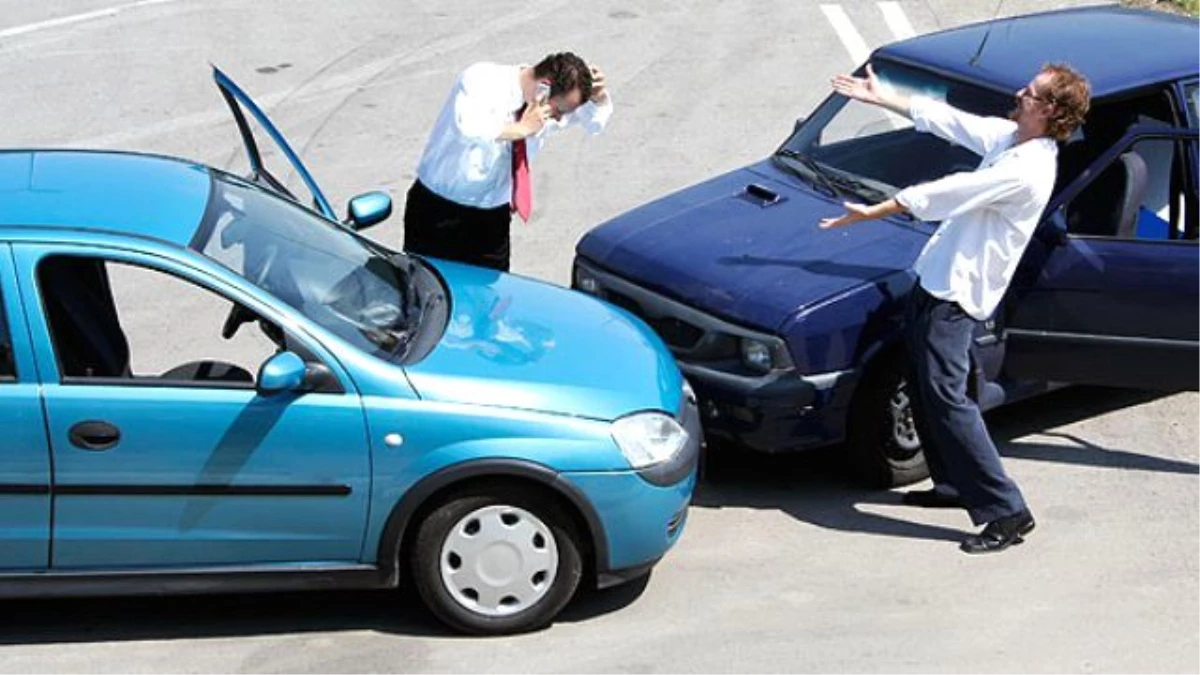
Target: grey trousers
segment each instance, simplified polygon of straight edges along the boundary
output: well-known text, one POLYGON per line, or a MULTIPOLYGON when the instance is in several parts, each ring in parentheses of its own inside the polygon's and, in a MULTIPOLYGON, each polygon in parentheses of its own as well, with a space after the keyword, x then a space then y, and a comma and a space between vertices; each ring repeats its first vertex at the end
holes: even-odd
POLYGON ((970 363, 969 353, 977 321, 963 311, 957 303, 936 299, 917 283, 911 295, 906 316, 906 340, 910 366, 910 391, 924 452, 936 490, 947 495, 956 495, 966 504, 972 521, 978 525, 1025 510, 1026 504, 1018 486, 1004 471, 999 454, 989 434, 979 409, 967 392, 970 363))

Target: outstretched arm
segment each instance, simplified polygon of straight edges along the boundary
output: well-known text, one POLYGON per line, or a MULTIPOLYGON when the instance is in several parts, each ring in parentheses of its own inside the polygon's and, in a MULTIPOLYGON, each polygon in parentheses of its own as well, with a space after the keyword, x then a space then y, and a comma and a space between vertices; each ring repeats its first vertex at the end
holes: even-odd
POLYGON ((883 202, 874 205, 846 202, 843 205, 846 211, 842 216, 823 219, 819 224, 820 229, 829 229, 841 227, 865 220, 871 220, 883 218, 907 211, 905 207, 894 199, 889 199, 883 202))
POLYGON ((867 78, 860 78, 849 75, 837 75, 831 81, 834 90, 852 99, 879 106, 906 117, 911 117, 910 110, 910 101, 908 97, 882 85, 875 74, 870 62, 866 66, 867 78))

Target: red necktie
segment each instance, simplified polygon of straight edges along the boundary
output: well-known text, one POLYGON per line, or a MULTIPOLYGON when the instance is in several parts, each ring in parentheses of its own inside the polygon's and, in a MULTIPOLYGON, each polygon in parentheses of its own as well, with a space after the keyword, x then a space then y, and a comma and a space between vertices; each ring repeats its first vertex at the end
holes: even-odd
MULTIPOLYGON (((528 221, 532 210, 532 194, 527 154, 526 139, 513 140, 512 150, 513 190, 511 204, 512 210, 518 213, 523 220, 528 221)), ((524 109, 524 105, 517 113, 518 121, 524 109)))

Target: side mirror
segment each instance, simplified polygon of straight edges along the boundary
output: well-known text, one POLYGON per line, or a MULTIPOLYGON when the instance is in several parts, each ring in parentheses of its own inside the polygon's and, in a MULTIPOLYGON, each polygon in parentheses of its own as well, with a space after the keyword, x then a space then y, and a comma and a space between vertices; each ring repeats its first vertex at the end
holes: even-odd
POLYGON ((350 200, 347 210, 348 216, 346 222, 354 231, 361 231, 384 220, 392 214, 392 200, 387 194, 379 191, 373 191, 356 196, 350 200))
POLYGON ((303 359, 293 352, 285 351, 273 356, 266 360, 260 368, 256 380, 256 389, 260 395, 270 395, 285 391, 292 391, 300 389, 304 383, 307 370, 303 359))
POLYGON ((805 124, 806 118, 804 117, 800 117, 796 119, 794 124, 793 133, 798 132, 800 128, 805 124))

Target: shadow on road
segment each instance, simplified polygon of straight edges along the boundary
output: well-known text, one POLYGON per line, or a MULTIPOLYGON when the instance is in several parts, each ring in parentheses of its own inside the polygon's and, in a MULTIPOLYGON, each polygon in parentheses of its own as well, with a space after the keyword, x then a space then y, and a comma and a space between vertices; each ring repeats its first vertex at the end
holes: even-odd
MULTIPOLYGON (((741 450, 716 442, 708 450, 704 480, 698 485, 693 504, 701 508, 743 507, 781 510, 796 519, 830 529, 899 537, 959 541, 967 531, 912 522, 869 512, 860 507, 871 504, 900 504, 900 493, 856 487, 842 465, 843 448, 837 447, 790 455, 773 456, 741 450)), ((1158 399, 1167 394, 1093 387, 1078 387, 1061 390, 988 413, 988 425, 1003 456, 1008 457, 1131 470, 1200 474, 1198 464, 1100 446, 1072 434, 1046 430, 1158 399), (1066 441, 1062 444, 1019 440, 1034 433, 1066 441)), ((964 513, 964 528, 970 527, 964 513)))
MULTIPOLYGON (((55 644, 261 636, 320 632, 369 631, 408 637, 464 638, 441 624, 423 606, 414 591, 403 595, 397 591, 322 591, 306 593, 155 597, 96 598, 6 601, 0 621, 0 645, 55 644)), ((600 591, 583 588, 558 617, 559 622, 583 622, 628 606, 640 597, 648 584, 649 575, 617 587, 600 591)))

